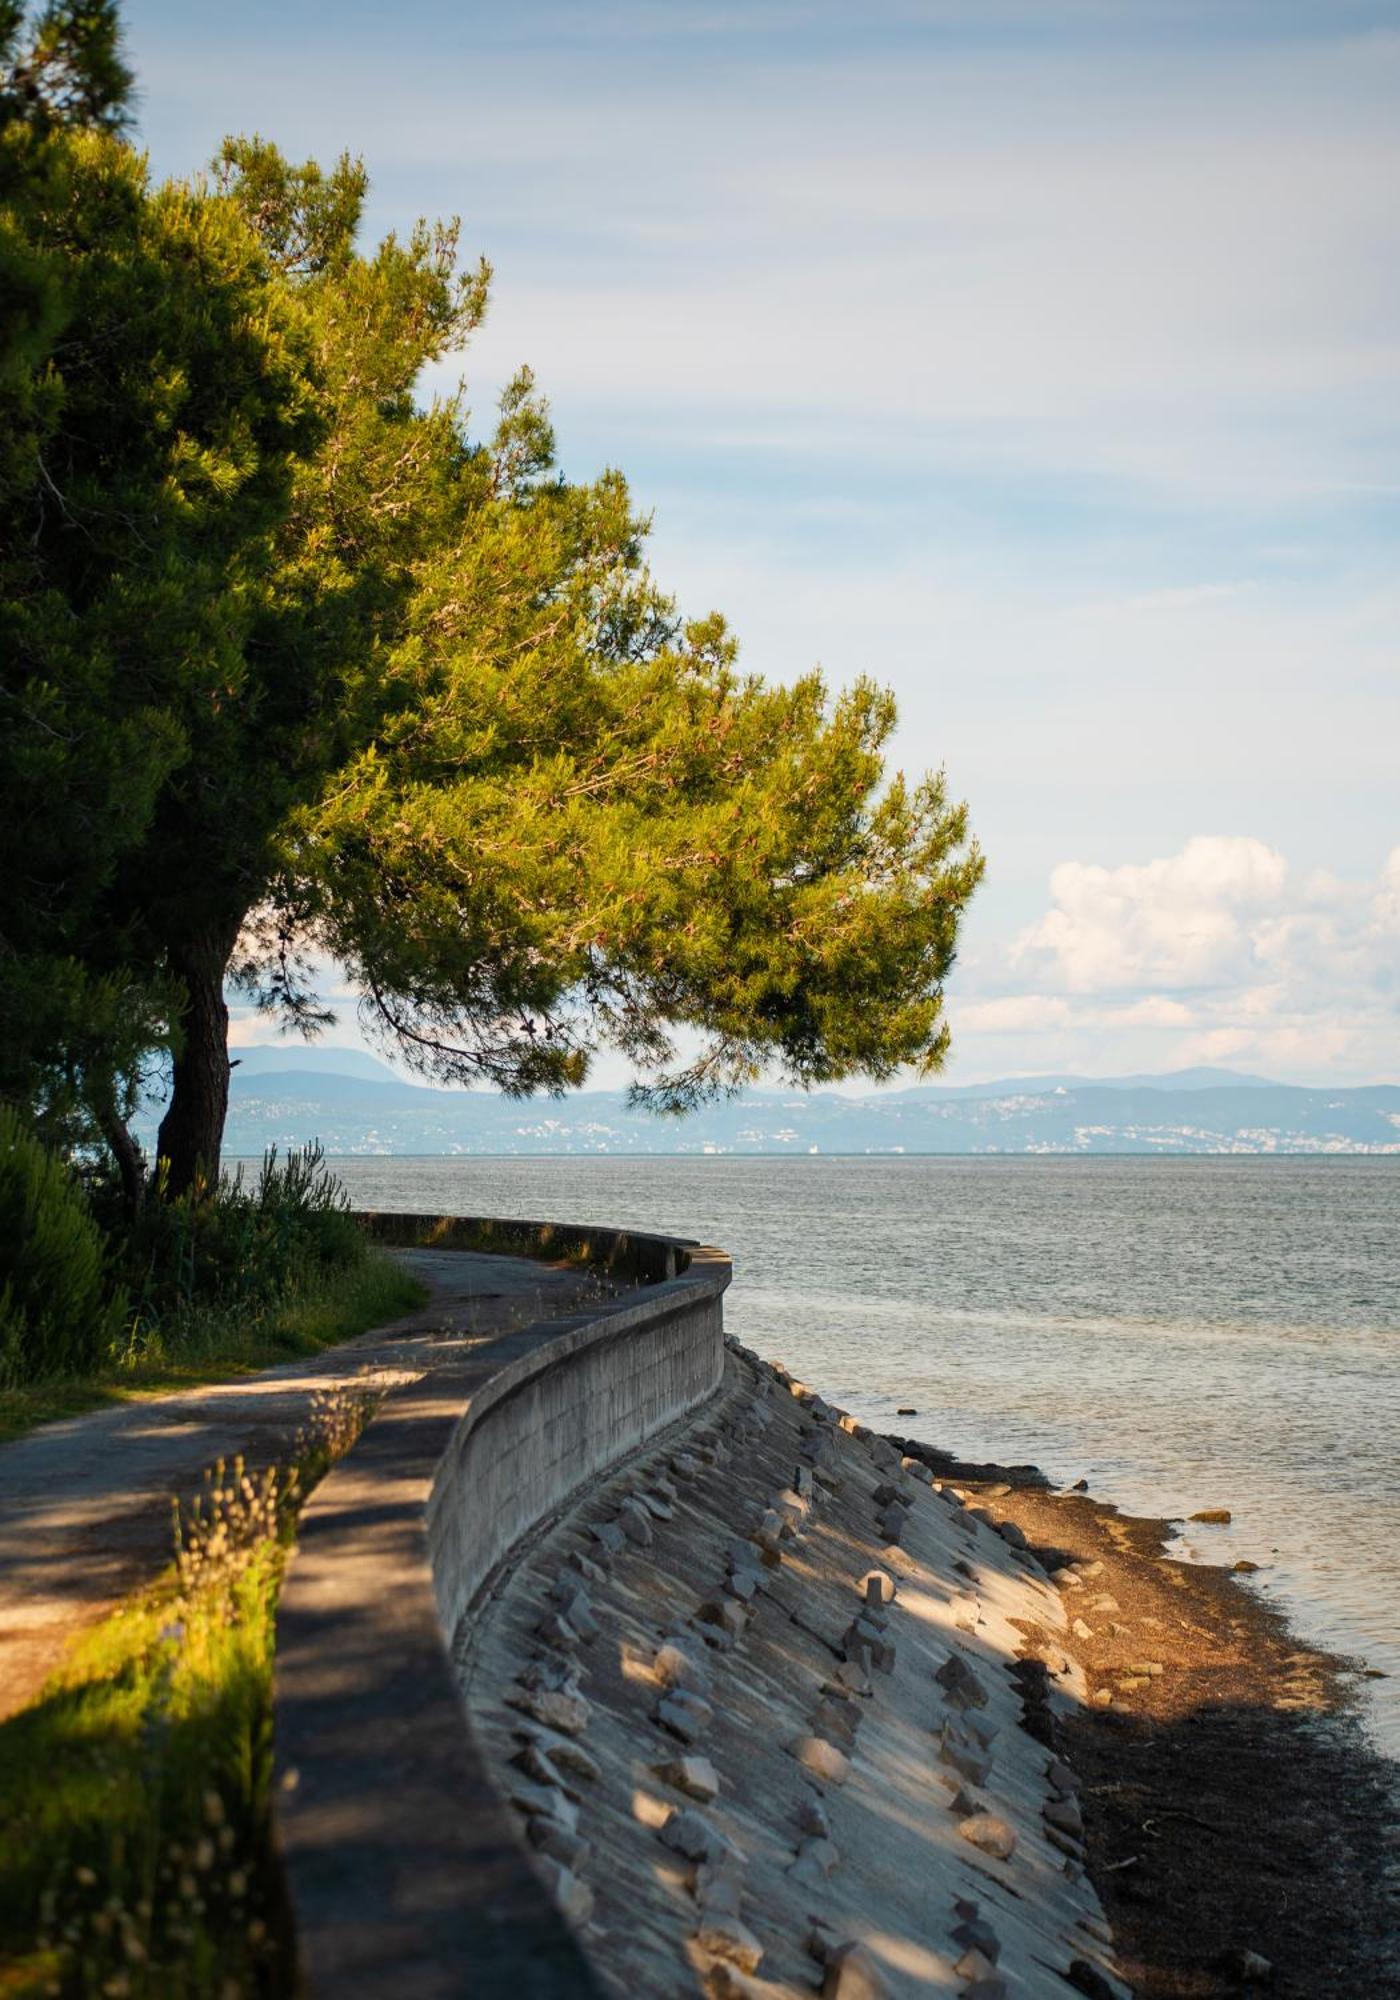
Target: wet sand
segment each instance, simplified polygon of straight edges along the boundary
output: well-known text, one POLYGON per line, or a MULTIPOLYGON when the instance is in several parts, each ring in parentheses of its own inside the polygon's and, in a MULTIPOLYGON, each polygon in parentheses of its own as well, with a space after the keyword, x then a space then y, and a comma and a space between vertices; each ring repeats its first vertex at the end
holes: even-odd
POLYGON ((1023 1650, 1030 1682, 1062 1672, 1067 1652, 1086 1671, 1091 1705, 1072 1721, 1044 1726, 1082 1775, 1089 1867, 1114 1928, 1122 1971, 1142 2000, 1215 2000, 1250 1992, 1299 2000, 1350 2000, 1400 1994, 1400 1772, 1370 1747, 1356 1714, 1357 1665, 1301 1644, 1283 1619, 1226 1570, 1182 1562, 1165 1553, 1176 1524, 1125 1516, 1084 1492, 1056 1493, 1033 1466, 966 1465, 914 1441, 897 1440, 999 1521, 1014 1521, 1059 1584, 1071 1623, 1069 1636, 1026 1625, 1023 1650))

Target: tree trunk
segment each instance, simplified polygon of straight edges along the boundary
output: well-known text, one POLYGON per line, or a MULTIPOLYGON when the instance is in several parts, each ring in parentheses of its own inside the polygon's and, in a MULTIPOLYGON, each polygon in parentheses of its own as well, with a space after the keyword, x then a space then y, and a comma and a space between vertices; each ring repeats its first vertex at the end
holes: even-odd
POLYGON ((179 1018, 180 1048, 174 1060, 172 1096, 159 1130, 156 1154, 167 1164, 167 1193, 178 1197, 199 1184, 217 1182, 228 1098, 230 1068, 227 1050, 228 1012, 223 995, 224 979, 238 927, 190 940, 170 954, 172 968, 185 986, 185 1001, 179 1018))
POLYGON ((100 1121, 102 1130, 117 1167, 122 1187, 124 1207, 128 1218, 134 1218, 140 1206, 144 1186, 146 1163, 140 1148, 129 1129, 119 1115, 114 1104, 109 1102, 103 1105, 100 1121))

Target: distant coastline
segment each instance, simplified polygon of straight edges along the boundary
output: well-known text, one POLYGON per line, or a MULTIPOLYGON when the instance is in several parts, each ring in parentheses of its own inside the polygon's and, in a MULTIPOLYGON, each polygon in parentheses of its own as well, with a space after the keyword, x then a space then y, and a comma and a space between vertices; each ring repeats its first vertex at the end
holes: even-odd
MULTIPOLYGON (((756 1090, 704 1107, 682 1121, 663 1119, 630 1104, 625 1091, 583 1091, 558 1099, 508 1099, 492 1093, 434 1089, 408 1082, 360 1051, 282 1046, 236 1051, 225 1144, 230 1155, 259 1155, 272 1143, 284 1148, 318 1140, 328 1154, 347 1157, 732 1156, 736 1157, 867 1156, 1400 1156, 1400 1085, 1308 1089, 1231 1072, 1196 1069, 1162 1076, 1095 1080, 1048 1076, 957 1086, 927 1086, 855 1097, 826 1092, 756 1090)), ((151 1113, 141 1137, 153 1139, 156 1119, 151 1113)))

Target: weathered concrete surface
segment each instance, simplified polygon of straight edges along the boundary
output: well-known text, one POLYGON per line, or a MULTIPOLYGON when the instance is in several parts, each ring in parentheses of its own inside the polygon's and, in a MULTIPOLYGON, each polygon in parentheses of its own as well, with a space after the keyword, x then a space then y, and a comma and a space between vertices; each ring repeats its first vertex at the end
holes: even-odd
POLYGON ((25 1705, 57 1666, 72 1634, 107 1614, 124 1594, 152 1579, 171 1558, 171 1499, 192 1494, 205 1467, 241 1453, 253 1465, 287 1456, 317 1396, 342 1385, 379 1391, 417 1378, 505 1328, 552 1318, 597 1288, 596 1277, 574 1265, 541 1263, 517 1256, 405 1249, 397 1253, 431 1289, 427 1305, 398 1321, 319 1354, 229 1382, 106 1409, 50 1425, 0 1448, 0 1719, 25 1705))
MULTIPOLYGON (((842 1430, 836 1412, 739 1351, 730 1355, 720 1399, 618 1468, 509 1562, 459 1631, 457 1658, 473 1727, 494 1779, 607 1991, 631 2000, 671 2000, 680 1995, 966 1995, 968 2000, 1064 2000, 1070 1972, 1120 1994, 1099 1901, 1080 1868, 1075 1780, 1022 1725, 1018 1620, 1060 1630, 1065 1611, 1034 1559, 878 1440, 842 1430)), ((1067 1660, 1053 1701, 1082 1700, 1082 1680, 1067 1660)))
POLYGON ((526 1860, 469 1732, 446 1635, 493 1561, 590 1477, 715 1391, 724 1364, 720 1304, 730 1269, 722 1255, 656 1239, 629 1238, 624 1263, 675 1274, 553 1320, 497 1335, 397 1391, 304 1510, 279 1609, 275 1719, 278 1778, 274 1805, 307 1992, 343 2000, 427 2000, 465 1993, 559 2000, 596 1994, 596 1979, 545 1885, 526 1860))

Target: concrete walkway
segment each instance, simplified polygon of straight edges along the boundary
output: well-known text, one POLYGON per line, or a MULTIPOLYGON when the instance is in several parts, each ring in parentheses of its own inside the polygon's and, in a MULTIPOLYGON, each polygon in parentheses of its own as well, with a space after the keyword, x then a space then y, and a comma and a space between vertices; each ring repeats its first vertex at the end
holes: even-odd
POLYGON ((321 1353, 232 1381, 114 1407, 48 1425, 0 1448, 0 1720, 28 1704, 58 1665, 73 1634, 105 1616, 125 1594, 156 1577, 172 1557, 170 1500, 193 1495, 206 1466, 242 1454, 252 1468, 287 1458, 310 1414, 313 1398, 339 1386, 384 1390, 419 1376, 483 1338, 532 1321, 556 1318, 598 1287, 596 1275, 573 1266, 469 1252, 406 1250, 393 1253, 431 1289, 429 1303, 407 1317, 321 1353))

